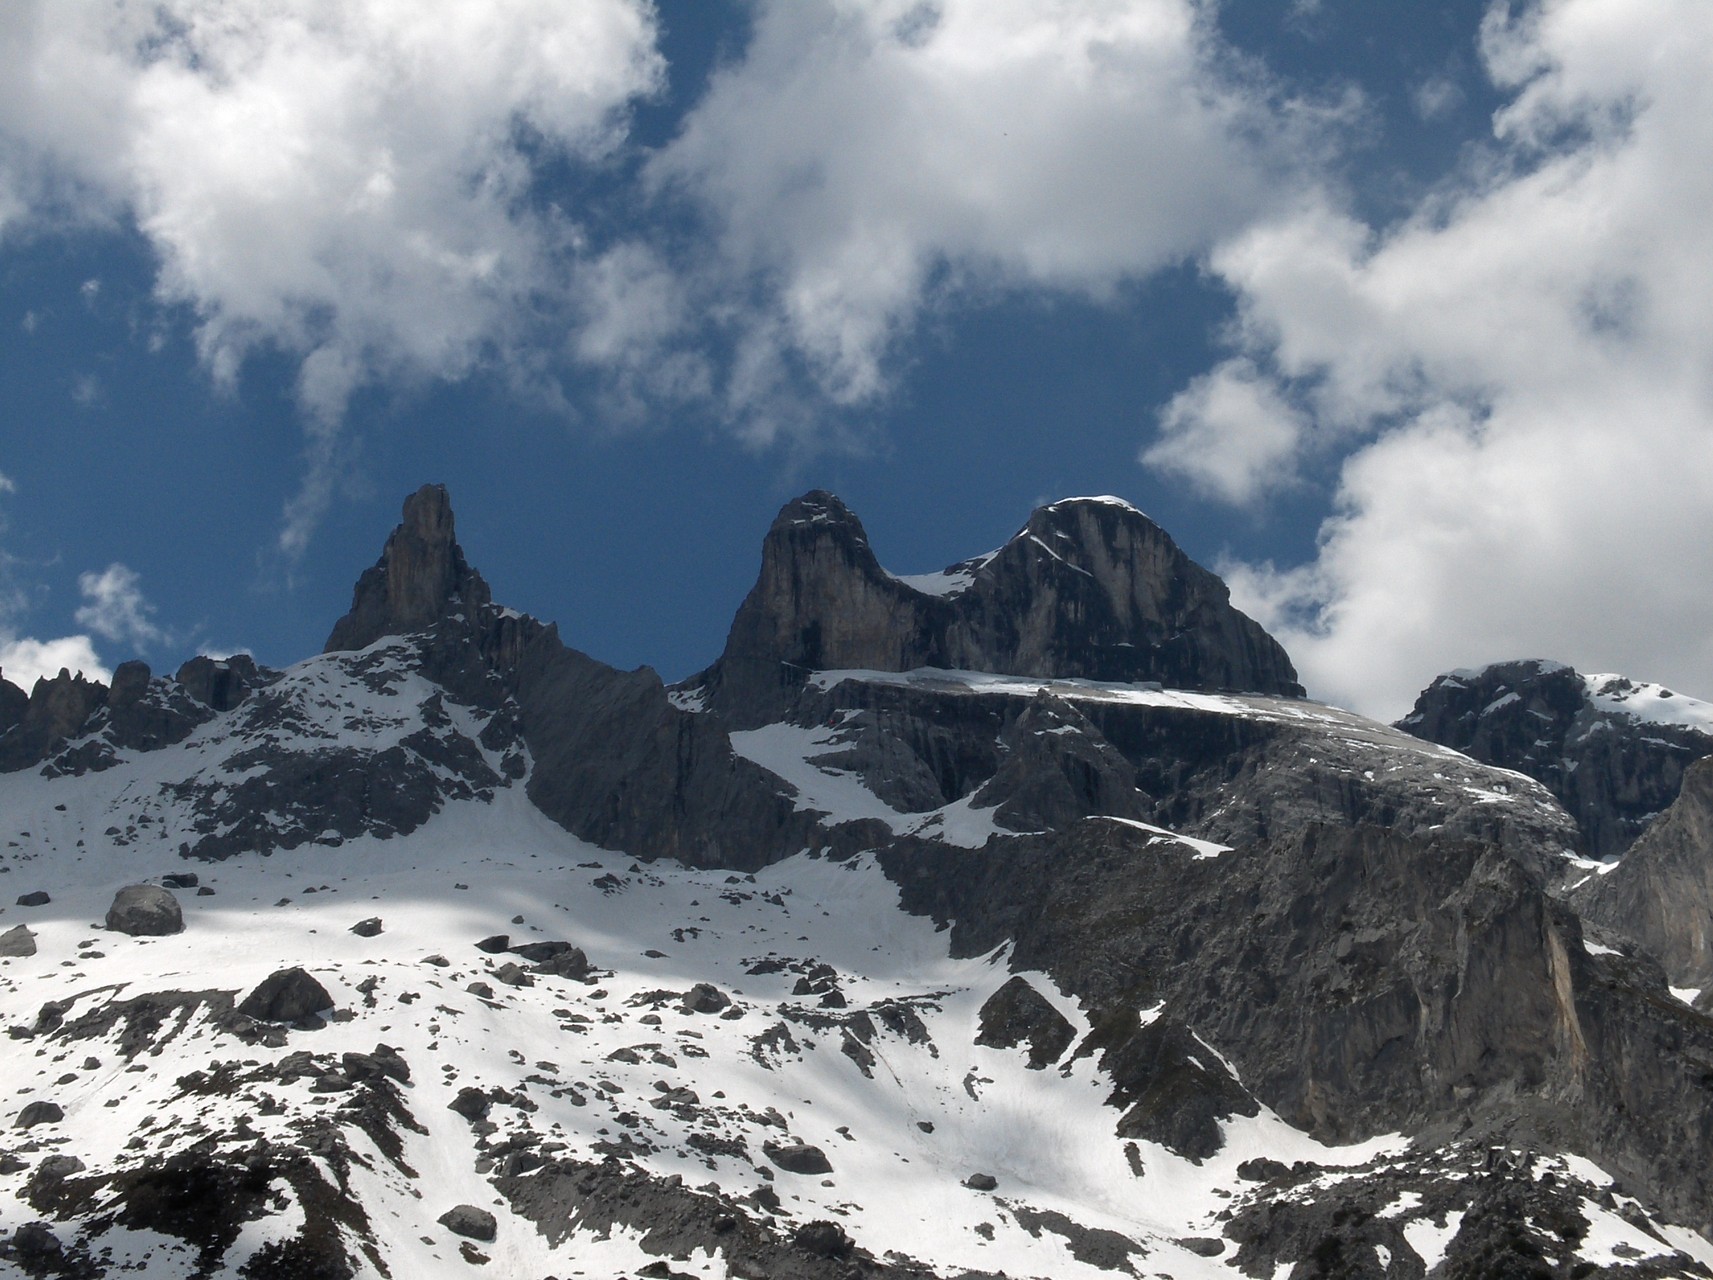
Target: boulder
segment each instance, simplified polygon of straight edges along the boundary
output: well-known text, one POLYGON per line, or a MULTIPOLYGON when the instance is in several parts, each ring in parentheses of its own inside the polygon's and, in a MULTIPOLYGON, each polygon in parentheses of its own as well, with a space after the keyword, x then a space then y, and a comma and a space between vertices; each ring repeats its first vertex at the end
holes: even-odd
POLYGON ((459 1204, 441 1216, 437 1221, 459 1236, 485 1242, 493 1241, 497 1233, 497 1223, 493 1213, 467 1204, 459 1204))
POLYGON ((132 936, 165 936, 183 932, 184 924, 181 907, 171 891, 157 885, 139 884, 120 889, 106 915, 106 928, 132 936))
POLYGON ((273 973, 246 996, 238 1007, 238 1012, 259 1021, 297 1023, 333 1009, 336 1003, 321 983, 301 967, 291 967, 273 973))
POLYGON ((32 891, 19 896, 16 900, 16 906, 31 907, 46 905, 51 901, 50 895, 44 891, 32 891))
POLYGON ((350 932, 360 937, 373 937, 379 935, 383 930, 383 923, 380 917, 370 917, 359 921, 350 927, 350 932))
POLYGON ((683 997, 681 1008, 686 1013, 712 1014, 721 1012, 732 1005, 731 998, 712 984, 698 983, 683 997))
POLYGON ((477 949, 489 954, 499 954, 508 950, 510 941, 508 935, 498 934, 484 938, 474 944, 477 949))
POLYGON ((824 1152, 817 1146, 804 1143, 781 1143, 769 1142, 764 1144, 763 1150, 773 1164, 786 1171, 803 1175, 814 1175, 830 1173, 833 1167, 824 1152))
POLYGON ((163 875, 160 879, 162 886, 169 889, 191 889, 198 888, 200 883, 198 873, 192 872, 177 872, 163 875))
POLYGON ((37 948, 34 934, 24 925, 19 925, 0 934, 0 957, 26 957, 36 954, 37 948))
POLYGON ((25 1105, 19 1113, 14 1124, 15 1128, 25 1129, 46 1123, 58 1123, 64 1119, 64 1112, 58 1104, 45 1100, 36 1100, 25 1105))
POLYGON ((998 1185, 997 1179, 993 1175, 983 1172, 976 1172, 968 1176, 964 1181, 963 1185, 970 1189, 983 1192, 990 1192, 996 1190, 998 1185))

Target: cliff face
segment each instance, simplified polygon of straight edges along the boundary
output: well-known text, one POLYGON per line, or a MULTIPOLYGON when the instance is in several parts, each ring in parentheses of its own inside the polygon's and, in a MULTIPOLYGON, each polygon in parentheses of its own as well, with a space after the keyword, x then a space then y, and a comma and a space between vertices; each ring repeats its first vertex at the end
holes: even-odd
POLYGON ((1661 963, 1674 985, 1701 990, 1713 988, 1713 759, 1698 760, 1686 771, 1677 800, 1646 830, 1614 868, 1586 879, 1570 895, 1584 916, 1632 938, 1661 963))
POLYGON ((360 576, 355 588, 351 610, 335 624, 323 652, 362 649, 383 636, 408 634, 423 629, 461 610, 470 616, 491 603, 491 594, 483 578, 468 566, 457 543, 450 498, 444 485, 425 485, 405 500, 401 522, 388 539, 378 562, 360 576))
POLYGON ((1420 695, 1412 711, 1397 726, 1412 735, 1450 747, 1482 761, 1529 775, 1546 785, 1578 822, 1586 851, 1596 858, 1621 854, 1677 796, 1687 765, 1713 752, 1713 717, 1702 727, 1695 712, 1705 705, 1658 687, 1615 676, 1586 676, 1558 662, 1523 660, 1441 675, 1420 695))
POLYGON ((1012 675, 1121 682, 1154 681, 1174 688, 1302 695, 1287 654, 1260 626, 1231 606, 1224 582, 1194 563, 1153 521, 1117 499, 1073 499, 1039 508, 1015 537, 994 553, 952 566, 941 573, 901 579, 882 569, 856 516, 831 494, 813 492, 785 506, 765 538, 760 577, 736 616, 724 653, 708 677, 717 708, 741 718, 774 713, 809 671, 859 669, 900 672, 929 666, 1012 675))

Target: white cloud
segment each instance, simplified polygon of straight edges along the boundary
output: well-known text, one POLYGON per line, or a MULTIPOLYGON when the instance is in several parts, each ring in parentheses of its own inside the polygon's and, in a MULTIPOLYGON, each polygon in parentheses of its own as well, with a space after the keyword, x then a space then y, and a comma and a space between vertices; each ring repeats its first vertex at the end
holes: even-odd
POLYGON ((1245 357, 1224 361, 1208 374, 1199 377, 1173 399, 1161 416, 1161 439, 1143 451, 1141 461, 1157 469, 1184 476, 1201 491, 1231 503, 1250 503, 1268 490, 1287 484, 1310 423, 1304 415, 1286 400, 1282 389, 1245 357))
POLYGON ((1283 103, 1224 60, 1204 6, 1185 0, 938 0, 769 0, 756 6, 752 44, 741 61, 719 72, 680 136, 652 165, 653 180, 694 200, 718 226, 723 292, 742 281, 751 303, 740 311, 730 398, 741 408, 767 397, 798 363, 835 403, 860 404, 886 392, 895 359, 922 310, 949 296, 1028 286, 1105 297, 1119 283, 1193 257, 1239 229, 1293 188, 1285 161, 1314 133, 1300 104, 1283 103))
MULTIPOLYGON (((325 433, 335 427, 353 390, 376 381, 457 377, 508 344, 545 298, 568 289, 566 262, 580 235, 573 215, 540 201, 533 187, 539 163, 600 158, 620 139, 625 105, 661 83, 652 6, 636 0, 159 0, 14 0, 0 8, 0 232, 24 222, 134 220, 160 262, 156 295, 193 313, 202 357, 217 379, 229 383, 257 347, 276 346, 303 359, 298 396, 325 433)), ((329 481, 325 448, 311 444, 311 474, 282 541, 298 545, 329 481)))
POLYGON ((78 579, 79 590, 85 602, 73 616, 79 626, 86 627, 107 639, 146 648, 167 640, 167 634, 151 619, 155 609, 146 599, 141 589, 139 574, 116 561, 100 572, 84 572, 78 579))
POLYGON ((101 663, 87 635, 75 635, 44 641, 27 638, 0 638, 0 676, 29 693, 38 678, 52 679, 64 668, 73 674, 82 673, 88 678, 106 683, 111 680, 111 671, 101 663))
MULTIPOLYGON (((1296 569, 1235 566, 1237 596, 1279 632, 1316 692, 1393 716, 1438 669, 1532 654, 1664 680, 1693 693, 1713 688, 1713 442, 1713 167, 1713 8, 1698 0, 1554 0, 1509 19, 1501 7, 1484 30, 1488 71, 1516 97, 1495 121, 1497 160, 1460 190, 1440 193, 1407 222, 1378 235, 1321 200, 1234 236, 1213 254, 1213 268, 1240 296, 1239 356, 1276 372, 1275 395, 1309 408, 1318 432, 1298 435, 1303 449, 1340 434, 1360 444, 1344 464, 1336 514, 1323 526, 1318 558, 1296 569)), ((1272 456, 1281 432, 1265 415, 1196 410, 1199 383, 1181 396, 1175 438, 1197 438, 1214 457, 1272 456)))

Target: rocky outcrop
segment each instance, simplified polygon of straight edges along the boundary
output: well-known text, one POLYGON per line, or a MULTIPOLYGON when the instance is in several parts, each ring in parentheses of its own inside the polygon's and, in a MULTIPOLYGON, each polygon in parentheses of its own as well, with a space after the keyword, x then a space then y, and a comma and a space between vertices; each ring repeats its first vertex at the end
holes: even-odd
POLYGON ((722 657, 703 680, 716 707, 739 723, 771 714, 811 670, 866 669, 894 672, 930 667, 1119 682, 1152 681, 1184 689, 1253 691, 1298 696, 1303 692, 1284 650, 1254 622, 1232 607, 1225 583, 1189 559, 1156 524, 1117 499, 1072 499, 1037 509, 1022 530, 1000 550, 923 579, 896 578, 881 567, 856 516, 831 494, 816 490, 786 505, 764 539, 760 577, 736 616, 722 657))
POLYGON ((1523 660, 1439 675, 1397 727, 1416 736, 1454 748, 1477 759, 1526 774, 1547 786, 1577 821, 1587 853, 1601 859, 1622 853, 1677 794, 1687 765, 1713 752, 1713 732, 1677 721, 1672 701, 1680 706, 1693 700, 1619 676, 1585 676, 1563 664, 1542 660, 1523 660))
POLYGON ((388 539, 378 562, 358 579, 350 611, 335 624, 323 651, 360 650, 385 635, 404 635, 424 629, 459 612, 471 617, 491 603, 491 593, 480 575, 469 567, 456 540, 450 497, 444 485, 425 485, 405 500, 401 522, 388 539))
POLYGON ((1713 756, 1689 765, 1676 801, 1650 825, 1613 869, 1589 876, 1571 890, 1570 899, 1586 917, 1635 940, 1662 965, 1674 986, 1698 989, 1713 988, 1713 756))
POLYGON ((230 711, 240 704, 251 689, 265 685, 278 677, 278 673, 260 668, 248 654, 238 654, 223 660, 200 654, 183 663, 176 673, 175 680, 191 698, 217 712, 230 711))
POLYGON ((55 678, 38 678, 19 719, 0 739, 0 772, 25 768, 37 763, 63 743, 77 736, 95 711, 107 703, 108 689, 101 682, 86 679, 81 672, 75 676, 63 667, 55 678))

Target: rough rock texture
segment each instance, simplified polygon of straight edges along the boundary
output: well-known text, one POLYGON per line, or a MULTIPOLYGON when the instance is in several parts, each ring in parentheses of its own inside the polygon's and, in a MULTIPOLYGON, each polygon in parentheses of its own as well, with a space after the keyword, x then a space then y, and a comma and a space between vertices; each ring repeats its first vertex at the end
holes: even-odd
POLYGON ((1218 1119, 1265 1102, 1291 1123, 1331 1142, 1444 1127, 1578 1151, 1656 1195, 1687 1221, 1707 1230, 1713 1174, 1701 1156, 1713 1135, 1713 1102, 1705 1064, 1713 1059, 1713 1022, 1667 995, 1660 970, 1644 961, 1586 951, 1578 919, 1522 865, 1488 845, 1446 840, 1414 841, 1374 829, 1321 828, 1210 858, 1119 823, 1090 819, 1054 840, 1019 839, 976 852, 904 843, 883 858, 909 906, 953 922, 954 949, 977 955, 1012 937, 1016 967, 1043 970, 1092 1007, 1095 1029, 1075 1053, 1097 1052, 1114 1079, 1129 1131, 1199 1158, 1218 1137, 1218 1119))
POLYGON ((1688 726, 1659 722, 1647 704, 1669 700, 1666 690, 1638 699, 1643 687, 1621 677, 1611 677, 1596 687, 1572 668, 1547 660, 1524 660, 1440 675, 1422 694, 1398 727, 1416 736, 1454 748, 1477 759, 1529 775, 1546 785, 1577 821, 1590 856, 1609 857, 1624 852, 1651 820, 1676 798, 1686 766, 1713 751, 1713 736, 1688 726))
POLYGON ((786 504, 764 540, 761 576, 737 613, 722 657, 705 679, 713 704, 736 722, 771 715, 811 671, 837 669, 900 671, 930 667, 1113 681, 1157 681, 1179 688, 1241 690, 1298 696, 1303 692, 1286 654, 1261 627, 1231 606, 1224 582, 1191 561, 1154 522, 1117 500, 1074 499, 1037 509, 1019 534, 994 554, 947 570, 948 579, 968 584, 935 594, 885 572, 873 554, 860 522, 836 497, 818 490, 786 504))
POLYGON ((222 660, 200 655, 181 664, 174 679, 190 697, 217 712, 229 711, 240 704, 251 689, 268 683, 279 674, 260 668, 248 655, 238 654, 222 660))
POLYGON ((37 953, 36 936, 24 925, 20 924, 0 934, 0 957, 26 957, 37 953))
POLYGON ((976 1044, 1005 1049, 1027 1045, 1030 1068, 1039 1070, 1058 1061, 1070 1046, 1075 1034, 1073 1025, 1024 978, 1014 975, 984 1003, 980 1011, 976 1044))
POLYGON ((447 1211, 437 1220, 456 1235, 484 1242, 493 1241, 497 1233, 497 1223, 493 1214, 476 1206, 460 1204, 447 1211))
POLYGON ((1612 870, 1585 878, 1568 896, 1586 918, 1607 926, 1641 944, 1662 965, 1674 986, 1701 989, 1713 987, 1713 756, 1688 766, 1677 800, 1651 824, 1612 870))
POLYGON ((303 968, 294 966, 273 973, 246 996, 237 1008, 239 1013, 261 1021, 298 1023, 334 1008, 335 1002, 324 986, 303 968))
POLYGON ((29 696, 27 705, 17 723, 0 737, 0 772, 28 767, 39 762, 53 749, 77 735, 95 711, 106 704, 109 690, 99 682, 87 680, 80 672, 76 677, 63 667, 55 678, 39 678, 29 696))
POLYGON ((169 890, 153 884, 138 884, 123 888, 116 895, 106 915, 106 928, 132 936, 164 936, 182 932, 184 928, 182 909, 176 898, 169 890))
POLYGON ((387 541, 379 561, 358 579, 350 612, 335 624, 324 651, 362 649, 383 636, 408 634, 423 629, 461 610, 471 614, 489 604, 492 598, 484 580, 470 568, 456 542, 450 497, 444 485, 425 485, 405 500, 402 520, 387 541))
POLYGON ((28 707, 29 699, 28 693, 8 680, 0 677, 0 735, 3 735, 22 722, 28 707))

